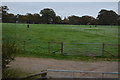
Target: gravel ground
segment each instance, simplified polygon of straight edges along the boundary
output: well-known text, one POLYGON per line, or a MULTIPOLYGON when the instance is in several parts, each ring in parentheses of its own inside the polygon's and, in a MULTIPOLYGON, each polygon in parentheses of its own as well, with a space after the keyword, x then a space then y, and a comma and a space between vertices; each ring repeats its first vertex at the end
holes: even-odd
MULTIPOLYGON (((34 73, 38 73, 42 70, 50 69, 65 70, 76 70, 87 71, 91 71, 106 72, 118 72, 118 62, 112 61, 105 61, 93 62, 77 61, 76 61, 60 60, 44 58, 36 58, 20 57, 16 57, 15 60, 10 63, 10 68, 17 69, 19 69, 25 72, 34 73)), ((73 74, 67 73, 59 73, 60 76, 60 74, 66 76, 70 76, 73 74)), ((52 74, 48 73, 51 75, 58 75, 55 73, 50 73, 52 74)), ((76 75, 80 76, 82 75, 78 75, 76 72, 76 75)), ((82 76, 84 75, 85 76, 83 73, 82 76)))

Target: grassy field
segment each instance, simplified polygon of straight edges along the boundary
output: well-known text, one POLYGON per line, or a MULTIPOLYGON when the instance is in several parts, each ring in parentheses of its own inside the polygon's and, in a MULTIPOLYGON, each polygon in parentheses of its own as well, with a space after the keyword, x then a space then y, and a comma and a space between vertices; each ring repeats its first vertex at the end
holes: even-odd
MULTIPOLYGON (((68 52, 72 52, 72 54, 76 53, 80 53, 73 49, 74 48, 80 48, 80 50, 88 50, 88 47, 84 46, 74 45, 71 44, 74 43, 102 43, 104 42, 106 44, 118 44, 118 26, 100 26, 100 25, 95 27, 95 26, 90 27, 89 25, 75 25, 51 24, 30 24, 30 28, 28 30, 27 28, 27 24, 21 24, 7 23, 3 23, 2 26, 2 31, 3 35, 2 36, 4 42, 4 39, 8 39, 12 41, 17 41, 21 50, 21 54, 19 54, 19 56, 36 57, 42 57, 49 58, 62 59, 79 60, 99 59, 112 58, 107 52, 104 57, 93 57, 85 56, 67 55, 63 56, 62 57, 61 52, 57 52, 56 54, 48 53, 48 42, 64 42, 64 44, 70 43, 68 44, 73 46, 69 47, 69 48, 68 52), (26 41, 25 46, 25 52, 24 49, 24 41, 26 41)), ((117 56, 118 49, 117 46, 105 46, 105 50, 106 50, 112 53, 117 56)), ((54 49, 53 50, 53 51, 59 49, 61 45, 59 44, 52 44, 54 49)), ((102 46, 100 45, 101 46, 96 53, 97 54, 101 54, 102 46)), ((68 47, 63 50, 67 52, 68 47)), ((92 50, 91 47, 90 50, 92 50)), ((52 49, 52 46, 51 47, 52 49)))

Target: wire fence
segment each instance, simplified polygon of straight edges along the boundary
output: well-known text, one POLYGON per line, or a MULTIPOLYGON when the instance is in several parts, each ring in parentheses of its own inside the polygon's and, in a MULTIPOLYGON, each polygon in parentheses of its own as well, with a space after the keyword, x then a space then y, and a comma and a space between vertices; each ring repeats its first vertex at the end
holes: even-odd
POLYGON ((30 42, 32 41, 21 41, 19 45, 20 48, 23 53, 27 53, 37 55, 49 55, 48 50, 48 42, 44 42, 34 41, 30 42))
POLYGON ((70 43, 66 42, 68 43, 64 43, 64 55, 80 55, 93 56, 100 56, 104 55, 102 50, 103 48, 103 47, 102 43, 70 43))
POLYGON ((103 72, 91 71, 87 71, 73 70, 57 70, 47 69, 47 77, 58 78, 85 78, 86 80, 92 78, 94 79, 92 80, 99 78, 103 79, 104 78, 112 78, 114 80, 114 79, 118 79, 119 73, 117 72, 103 72))
POLYGON ((33 42, 32 40, 32 44, 30 41, 24 41, 20 42, 21 44, 19 45, 21 50, 26 52, 35 54, 44 55, 57 55, 55 54, 62 55, 77 55, 92 56, 114 56, 112 57, 118 56, 118 44, 113 44, 97 43, 81 43, 65 42, 33 42))
POLYGON ((60 52, 61 49, 61 54, 64 55, 77 55, 92 56, 110 56, 117 57, 118 55, 118 44, 112 44, 98 43, 80 43, 66 42, 50 42, 49 45, 49 53, 52 53, 50 54, 54 53, 55 55, 56 52, 60 52), (59 49, 58 47, 59 45, 59 49), (53 47, 50 47, 51 46, 53 47))

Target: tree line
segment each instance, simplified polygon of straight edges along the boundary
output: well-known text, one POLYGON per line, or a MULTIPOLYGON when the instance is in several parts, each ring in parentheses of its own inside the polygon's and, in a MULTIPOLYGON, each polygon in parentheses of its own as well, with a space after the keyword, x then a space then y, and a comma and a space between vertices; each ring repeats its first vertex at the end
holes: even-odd
POLYGON ((120 25, 120 15, 119 15, 115 12, 112 10, 108 10, 102 9, 99 13, 97 17, 95 18, 91 16, 85 15, 87 16, 81 16, 83 17, 76 16, 74 15, 66 17, 63 19, 61 19, 61 17, 56 15, 56 14, 53 9, 49 8, 44 8, 46 9, 41 10, 39 14, 37 13, 34 14, 28 13, 25 15, 21 15, 19 14, 15 15, 11 13, 6 12, 10 9, 6 6, 1 6, 0 9, 2 16, 2 22, 5 23, 23 23, 38 24, 65 24, 80 25, 120 25))

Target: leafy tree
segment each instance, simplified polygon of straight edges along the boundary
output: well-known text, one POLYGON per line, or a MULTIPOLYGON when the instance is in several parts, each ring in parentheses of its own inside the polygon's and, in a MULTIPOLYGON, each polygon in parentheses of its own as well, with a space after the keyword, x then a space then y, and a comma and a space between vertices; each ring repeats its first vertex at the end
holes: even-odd
POLYGON ((84 25, 92 24, 95 19, 94 17, 90 16, 82 16, 81 19, 81 24, 84 25))
POLYGON ((2 13, 2 22, 7 22, 8 18, 7 20, 7 13, 8 15, 7 11, 10 9, 6 6, 0 6, 0 13, 2 13))
POLYGON ((62 22, 61 17, 60 16, 56 16, 54 22, 56 24, 61 24, 62 22))
POLYGON ((10 9, 6 6, 0 6, 0 12, 2 12, 2 14, 7 14, 7 11, 10 9))
POLYGON ((99 13, 98 17, 97 18, 99 22, 99 24, 104 25, 113 25, 117 24, 117 20, 118 16, 113 10, 108 10, 102 9, 99 13))
POLYGON ((69 19, 65 17, 62 21, 62 24, 69 24, 69 19))
POLYGON ((27 23, 33 23, 33 15, 31 13, 27 13, 26 15, 27 19, 27 23))
POLYGON ((120 15, 118 15, 118 20, 117 18, 118 24, 119 26, 120 24, 120 15))
POLYGON ((16 22, 16 18, 14 14, 8 14, 7 17, 7 22, 10 23, 15 23, 16 22))
POLYGON ((92 25, 98 25, 98 20, 94 18, 90 21, 91 26, 92 25))
POLYGON ((41 22, 41 18, 39 14, 33 14, 33 23, 37 24, 41 22))
MULTIPOLYGON (((18 20, 19 23, 27 23, 28 20, 26 15, 19 15, 19 16, 16 21, 18 20)), ((17 18, 17 15, 16 16, 17 18)))
POLYGON ((72 15, 74 16, 70 16, 68 17, 69 21, 69 24, 74 24, 74 25, 78 24, 76 25, 80 24, 80 17, 76 16, 72 15))
POLYGON ((41 10, 40 14, 42 15, 42 22, 46 24, 54 23, 55 21, 56 14, 55 14, 54 10, 49 8, 44 8, 46 9, 41 10))

